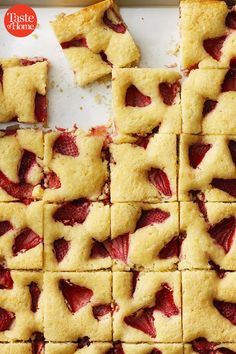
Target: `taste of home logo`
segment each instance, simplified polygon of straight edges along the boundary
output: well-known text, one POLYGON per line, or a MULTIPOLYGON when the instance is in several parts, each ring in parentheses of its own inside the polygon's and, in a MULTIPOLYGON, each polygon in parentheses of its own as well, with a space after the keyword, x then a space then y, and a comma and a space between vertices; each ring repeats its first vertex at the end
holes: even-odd
POLYGON ((36 14, 32 8, 26 5, 21 4, 17 4, 8 9, 4 17, 4 24, 7 31, 12 35, 18 37, 24 37, 30 35, 35 29, 37 25, 37 18, 36 14))

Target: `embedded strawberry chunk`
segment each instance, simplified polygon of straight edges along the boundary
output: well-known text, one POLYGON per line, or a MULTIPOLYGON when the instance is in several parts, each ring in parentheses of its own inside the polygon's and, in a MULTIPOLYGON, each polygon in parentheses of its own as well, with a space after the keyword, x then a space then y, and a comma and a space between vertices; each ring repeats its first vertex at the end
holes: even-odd
POLYGON ((91 343, 89 337, 87 336, 80 338, 77 340, 77 345, 78 349, 81 349, 87 346, 88 347, 89 347, 91 343))
POLYGON ((112 259, 114 259, 127 263, 129 251, 129 234, 127 233, 128 234, 121 235, 112 240, 110 239, 105 241, 104 244, 104 245, 112 259))
POLYGON ((13 228, 12 224, 8 221, 1 221, 0 224, 0 237, 7 233, 8 232, 13 229, 13 228))
POLYGON ((113 64, 108 60, 107 55, 104 51, 102 51, 99 53, 102 60, 107 64, 112 67, 113 67, 113 64))
POLYGON ((207 339, 203 338, 204 337, 199 337, 192 341, 192 347, 194 351, 200 354, 214 354, 215 352, 214 348, 215 350, 216 343, 212 342, 208 342, 207 339))
POLYGON ((105 354, 125 354, 123 348, 122 349, 122 345, 119 341, 113 344, 113 348, 109 349, 105 354))
POLYGON ((225 218, 223 219, 218 223, 209 228, 208 232, 213 239, 224 249, 225 253, 229 252, 233 242, 234 234, 235 236, 236 225, 236 221, 235 217, 228 217, 230 218, 225 218))
POLYGON ((234 325, 236 325, 236 303, 225 302, 223 301, 214 300, 213 305, 214 303, 214 305, 221 315, 231 322, 234 325))
POLYGON ((38 122, 46 122, 47 120, 47 99, 46 95, 42 95, 38 93, 36 93, 35 98, 35 116, 38 122))
POLYGON ((132 85, 130 85, 127 90, 126 92, 125 103, 126 106, 137 107, 145 107, 151 104, 152 101, 150 96, 147 96, 142 93, 136 86, 132 85))
POLYGON ((67 226, 67 225, 72 226, 76 224, 80 224, 84 223, 89 213, 91 203, 87 200, 82 198, 81 199, 75 200, 71 202, 64 203, 63 205, 58 208, 53 216, 54 220, 62 223, 67 226))
POLYGON ((61 279, 59 282, 59 289, 61 290, 65 300, 65 302, 68 308, 73 314, 77 312, 83 307, 87 305, 90 301, 93 295, 93 291, 92 290, 85 287, 82 287, 67 280, 61 279))
POLYGON ((186 237, 186 233, 183 232, 178 235, 173 237, 160 251, 158 255, 159 258, 162 259, 168 259, 173 257, 177 257, 179 258, 181 252, 181 248, 182 244, 186 237))
POLYGON ((143 210, 139 219, 136 226, 136 230, 144 227, 158 223, 162 223, 166 221, 170 216, 170 213, 165 211, 158 208, 150 210, 143 210))
POLYGON ((88 47, 87 43, 86 38, 82 37, 76 37, 72 39, 72 40, 61 43, 60 44, 62 48, 62 49, 66 49, 72 47, 81 47, 88 48, 88 47))
POLYGON ((211 260, 209 260, 208 263, 210 265, 211 269, 215 271, 219 278, 222 279, 224 278, 226 272, 225 270, 220 268, 220 266, 213 261, 211 260))
POLYGON ((60 154, 68 156, 77 157, 79 156, 79 152, 78 148, 76 144, 76 140, 75 136, 70 133, 66 132, 62 132, 56 140, 53 147, 54 152, 60 153, 60 154))
POLYGON ((235 165, 236 165, 236 141, 234 140, 230 140, 228 145, 232 159, 235 165))
POLYGON ((162 352, 158 349, 154 348, 150 353, 151 354, 162 354, 162 352))
POLYGON ((233 57, 230 61, 230 68, 235 69, 236 69, 236 57, 233 57))
POLYGON ((134 295, 137 285, 137 284, 139 277, 139 272, 137 271, 133 271, 132 274, 132 290, 131 288, 132 292, 132 296, 134 295))
POLYGON ((0 289, 13 289, 13 280, 11 276, 10 270, 5 268, 1 266, 0 267, 0 289))
POLYGON ((0 332, 2 332, 10 329, 10 328, 12 324, 15 319, 15 314, 12 312, 6 310, 2 308, 0 308, 0 332))
POLYGON ((18 173, 20 183, 27 183, 27 179, 30 172, 33 167, 37 164, 36 160, 36 156, 33 152, 26 150, 24 150, 22 156, 18 173))
POLYGON ((223 82, 221 86, 221 91, 224 92, 232 91, 236 91, 236 69, 230 69, 226 74, 223 82))
POLYGON ((11 182, 0 170, 0 187, 5 190, 6 193, 15 198, 23 201, 25 200, 29 200, 32 198, 33 186, 27 183, 17 183, 11 182))
POLYGON ((222 48, 227 37, 228 36, 222 36, 220 37, 212 38, 204 40, 203 42, 203 46, 206 52, 213 58, 218 61, 220 60, 222 53, 222 48))
POLYGON ((45 176, 45 183, 48 188, 53 189, 59 189, 61 187, 61 183, 59 178, 55 172, 53 171, 48 172, 45 176))
POLYGON ((2 87, 3 85, 3 69, 1 64, 0 66, 0 83, 2 87))
POLYGON ((94 239, 94 243, 93 243, 90 255, 90 258, 96 259, 101 258, 105 258, 109 257, 109 253, 104 245, 104 243, 103 242, 99 242, 95 240, 94 239))
POLYGON ((37 246, 41 243, 42 243, 42 238, 31 229, 30 228, 26 228, 15 238, 14 243, 12 247, 13 255, 16 256, 20 253, 24 253, 29 250, 37 246))
POLYGON ((211 183, 211 184, 213 187, 221 190, 236 198, 236 179, 228 179, 214 178, 211 183))
POLYGON ((203 110, 202 114, 203 118, 208 114, 214 110, 218 102, 216 100, 212 100, 208 99, 206 100, 205 101, 203 106, 203 110))
POLYGON ((37 283, 33 282, 31 282, 29 286, 29 289, 31 297, 31 310, 33 313, 37 312, 38 308, 39 299, 41 294, 41 292, 40 288, 39 288, 37 283))
POLYGON ((32 342, 32 354, 43 354, 44 348, 44 337, 42 333, 37 332, 35 333, 34 334, 35 338, 34 339, 32 342))
POLYGON ((159 84, 159 88, 160 94, 164 103, 170 106, 176 103, 175 102, 177 96, 180 91, 180 83, 178 82, 173 83, 173 84, 167 82, 163 82, 159 84))
POLYGON ((138 311, 130 315, 125 317, 124 320, 126 324, 134 328, 143 332, 148 335, 152 338, 156 338, 156 329, 154 325, 154 318, 153 313, 154 309, 152 308, 146 308, 138 311))
POLYGON ((93 314, 94 317, 98 320, 102 319, 100 318, 112 312, 112 308, 111 304, 102 304, 104 305, 99 305, 93 306, 92 310, 93 314))
POLYGON ((70 245, 70 241, 66 241, 64 238, 60 238, 60 239, 55 240, 53 244, 54 252, 56 258, 59 264, 62 261, 67 254, 69 250, 70 245))
POLYGON ((228 13, 226 17, 225 24, 227 27, 232 29, 236 30, 236 11, 232 11, 228 13))
POLYGON ((205 156, 207 152, 211 149, 212 145, 212 144, 195 143, 189 147, 189 158, 190 164, 192 168, 196 169, 200 163, 201 163, 205 156))
POLYGON ((163 283, 161 289, 157 292, 156 297, 155 310, 157 310, 161 312, 167 317, 171 317, 179 314, 180 312, 179 308, 175 305, 173 294, 173 290, 167 283, 163 283))
POLYGON ((145 149, 146 149, 149 143, 151 138, 157 133, 158 133, 159 130, 159 126, 156 127, 149 133, 143 136, 144 135, 132 135, 137 138, 137 139, 134 144, 138 146, 143 147, 145 149))
POLYGON ((124 22, 122 20, 120 16, 113 8, 110 8, 104 12, 103 19, 104 24, 112 30, 117 33, 122 33, 123 35, 126 31, 126 26, 124 22))
POLYGON ((30 66, 35 64, 39 62, 43 62, 48 60, 47 59, 42 57, 36 57, 34 58, 29 59, 25 58, 20 59, 20 64, 23 66, 30 66))
POLYGON ((170 183, 168 178, 165 172, 162 170, 158 168, 151 168, 150 172, 149 170, 148 172, 148 176, 151 183, 158 189, 160 193, 167 197, 171 197, 172 196, 172 192, 170 187, 170 183))

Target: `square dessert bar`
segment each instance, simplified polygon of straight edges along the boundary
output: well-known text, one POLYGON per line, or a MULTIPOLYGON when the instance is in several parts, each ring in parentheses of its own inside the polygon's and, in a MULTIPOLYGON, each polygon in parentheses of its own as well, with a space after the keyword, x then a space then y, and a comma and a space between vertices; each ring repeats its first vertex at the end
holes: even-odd
POLYGON ((124 354, 158 354, 162 353, 163 354, 182 354, 183 352, 183 345, 181 344, 160 344, 156 345, 148 344, 122 344, 122 347, 124 354))
POLYGON ((20 129, 18 130, 7 130, 3 132, 0 132, 0 201, 11 201, 18 200, 26 202, 36 199, 40 199, 42 196, 42 191, 41 182, 43 178, 42 164, 43 160, 43 135, 42 131, 35 129, 20 129))
POLYGON ((222 70, 217 69, 203 70, 199 69, 191 71, 190 75, 184 82, 182 86, 182 103, 183 132, 196 134, 200 133, 205 134, 236 134, 236 69, 222 70))
POLYGON ((44 273, 44 280, 45 304, 44 323, 46 340, 56 342, 76 341, 79 338, 88 337, 93 341, 110 341, 112 338, 112 327, 111 314, 112 310, 111 297, 111 291, 112 287, 111 280, 111 272, 105 272, 70 273, 65 272, 63 273, 44 273))
POLYGON ((204 199, 207 201, 219 201, 230 202, 236 200, 236 136, 217 135, 207 136, 182 135, 180 139, 180 160, 179 183, 179 200, 182 201, 196 200, 196 198, 204 199))
POLYGON ((84 339, 80 340, 79 340, 78 344, 66 343, 68 344, 60 343, 62 344, 56 343, 50 343, 46 344, 45 350, 45 354, 111 354, 113 353, 112 349, 113 347, 111 343, 91 343, 88 338, 87 342, 85 337, 84 339))
POLYGON ((59 205, 45 205, 44 210, 44 237, 45 265, 46 269, 53 271, 71 271, 94 270, 103 269, 111 267, 112 261, 105 249, 102 248, 103 242, 110 237, 110 209, 109 205, 105 205, 101 202, 92 203, 83 200, 70 202, 59 205))
POLYGON ((201 68, 228 68, 231 66, 235 66, 236 50, 235 44, 236 38, 236 26, 235 22, 236 16, 236 7, 228 8, 226 2, 218 0, 209 0, 205 1, 199 0, 182 0, 180 5, 181 49, 183 67, 187 69, 191 69, 198 66, 201 68))
POLYGON ((178 215, 178 203, 172 203, 153 204, 137 203, 116 203, 111 206, 111 240, 109 244, 106 240, 103 244, 110 253, 114 261, 114 269, 124 270, 128 269, 162 271, 175 269, 179 259, 180 247, 185 235, 179 234, 178 215))
POLYGON ((177 167, 176 144, 176 135, 162 135, 156 134, 147 138, 138 139, 133 143, 111 144, 110 148, 111 154, 111 198, 112 202, 140 201, 145 202, 176 201, 176 181, 177 167))
POLYGON ((150 342, 164 342, 175 343, 182 342, 181 315, 180 272, 154 272, 142 272, 138 274, 130 272, 115 272, 113 275, 113 296, 116 306, 113 315, 113 341, 120 340, 129 343, 150 342))
POLYGON ((199 353, 204 351, 209 353, 210 349, 210 352, 225 353, 234 354, 236 351, 236 344, 226 343, 218 343, 210 342, 205 338, 195 338, 197 339, 193 340, 192 344, 185 344, 184 347, 184 354, 192 354, 199 353))
POLYGON ((236 334, 236 319, 235 315, 236 311, 236 272, 226 272, 224 277, 220 279, 215 271, 184 271, 182 275, 183 303, 183 338, 184 342, 191 342, 197 338, 206 338, 207 340, 221 343, 228 342, 235 342, 236 334))
POLYGON ((34 202, 28 205, 17 203, 0 203, 0 263, 5 265, 11 269, 23 269, 27 270, 34 269, 41 269, 43 264, 43 207, 41 202, 34 202))
POLYGON ((28 123, 47 122, 47 99, 46 95, 47 91, 47 85, 48 63, 47 59, 43 58, 26 58, 22 59, 16 58, 10 59, 0 59, 0 122, 6 122, 14 120, 24 123, 28 123))
POLYGON ((121 17, 118 9, 113 0, 106 0, 85 8, 76 13, 68 15, 60 14, 52 24, 55 34, 71 67, 75 74, 76 81, 80 86, 84 86, 111 73, 113 67, 128 67, 138 63, 140 56, 139 50, 129 32, 126 25, 121 17))
POLYGON ((180 74, 172 70, 166 69, 134 68, 128 69, 113 69, 113 76, 112 92, 113 100, 113 111, 115 127, 118 135, 118 139, 131 139, 137 137, 137 135, 148 135, 159 130, 160 133, 181 133, 181 127, 180 91, 180 74))
POLYGON ((43 297, 42 293, 43 283, 43 274, 38 272, 28 272, 10 271, 9 269, 1 267, 0 271, 0 340, 3 342, 10 342, 18 340, 27 341, 34 338, 35 334, 43 331, 43 297))
POLYGON ((105 131, 94 128, 89 132, 85 132, 80 129, 76 129, 71 131, 58 131, 50 132, 45 135, 45 153, 44 160, 46 176, 45 185, 44 200, 52 202, 62 202, 66 200, 70 200, 82 198, 87 198, 91 200, 96 200, 106 198, 105 193, 108 192, 106 183, 108 178, 108 167, 107 156, 106 135, 105 131))

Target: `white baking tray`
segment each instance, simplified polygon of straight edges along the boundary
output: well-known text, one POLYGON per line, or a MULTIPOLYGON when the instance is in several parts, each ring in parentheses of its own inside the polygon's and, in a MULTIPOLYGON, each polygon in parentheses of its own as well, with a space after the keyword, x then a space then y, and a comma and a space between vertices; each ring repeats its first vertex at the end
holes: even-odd
MULTIPOLYGON (((50 25, 50 21, 54 19, 56 15, 62 12, 67 13, 71 13, 78 11, 79 7, 57 7, 53 6, 41 7, 37 7, 33 6, 38 18, 39 26, 32 35, 24 38, 17 38, 10 35, 6 30, 3 24, 3 18, 6 11, 15 1, 5 1, 3 3, 9 5, 0 9, 0 32, 1 34, 0 57, 5 57, 18 56, 22 57, 29 56, 40 56, 47 57, 51 63, 49 75, 49 125, 51 128, 58 127, 70 128, 75 124, 85 129, 95 126, 108 123, 111 117, 111 81, 95 84, 83 89, 75 86, 73 75, 59 45, 56 40, 50 25)), ((121 11, 122 15, 137 43, 140 47, 142 55, 140 66, 145 67, 164 67, 179 64, 176 54, 179 43, 179 31, 178 27, 179 17, 179 9, 176 1, 162 0, 144 1, 141 3, 150 4, 155 4, 155 6, 143 6, 139 5, 140 1, 130 1, 125 1, 125 4, 134 6, 130 7, 121 7, 121 11), (168 6, 172 4, 176 4, 176 6, 168 6)), ((23 3, 33 4, 37 2, 27 0, 23 3)), ((55 1, 46 3, 49 5, 55 5, 55 1)), ((76 1, 72 1, 67 4, 72 5, 76 1)), ((82 3, 77 0, 76 3, 82 3)), ((40 0, 41 6, 43 1, 40 0)), ((177 66, 176 70, 180 70, 177 66)))

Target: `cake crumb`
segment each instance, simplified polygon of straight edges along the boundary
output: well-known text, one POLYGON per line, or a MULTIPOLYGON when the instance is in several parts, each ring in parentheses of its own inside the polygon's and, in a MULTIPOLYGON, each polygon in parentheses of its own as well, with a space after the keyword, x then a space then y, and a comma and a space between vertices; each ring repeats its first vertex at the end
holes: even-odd
POLYGON ((32 34, 32 36, 34 39, 38 39, 38 35, 36 34, 32 34))
POLYGON ((95 97, 95 101, 97 104, 101 104, 102 102, 102 96, 99 94, 98 93, 95 97))
POLYGON ((172 40, 170 44, 171 47, 167 52, 168 55, 176 56, 177 57, 179 53, 180 49, 180 44, 172 40))

